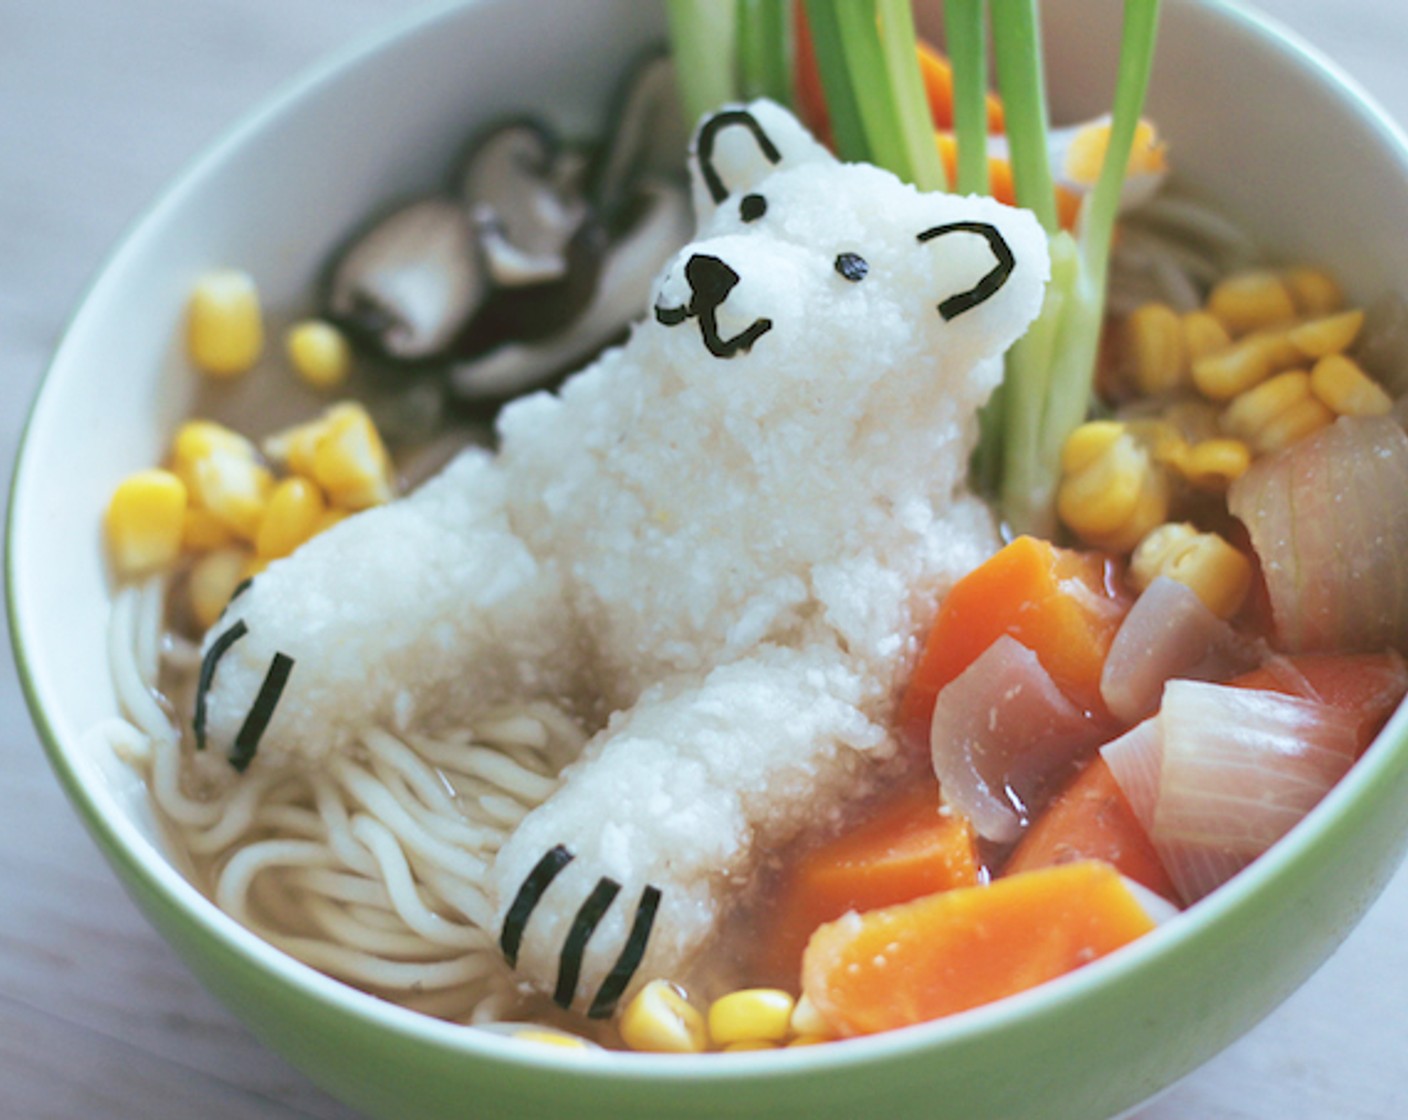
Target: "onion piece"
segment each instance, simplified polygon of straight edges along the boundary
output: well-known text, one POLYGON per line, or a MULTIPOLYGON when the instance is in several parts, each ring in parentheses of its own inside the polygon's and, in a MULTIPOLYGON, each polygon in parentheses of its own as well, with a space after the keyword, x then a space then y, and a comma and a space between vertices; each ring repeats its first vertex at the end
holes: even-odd
POLYGON ((1358 749, 1358 714, 1323 704, 1273 692, 1174 679, 1167 684, 1160 713, 1103 749, 1102 754, 1151 839, 1184 902, 1192 903, 1220 886, 1286 834, 1350 768, 1358 749))
POLYGON ((939 692, 932 720, 930 741, 934 768, 946 803, 969 818, 981 837, 1003 843, 1017 840, 1037 801, 1045 796, 1050 779, 1101 739, 1102 726, 1064 696, 1032 651, 1008 634, 998 638, 963 672, 939 692))
POLYGON ((1375 651, 1389 647, 1408 652, 1408 505, 1401 500, 1408 489, 1408 434, 1391 417, 1344 417, 1329 427, 1255 463, 1229 490, 1229 510, 1247 526, 1264 574, 1278 635, 1287 650, 1375 651))
POLYGON ((1101 694, 1109 711, 1123 723, 1133 723, 1157 711, 1165 681, 1175 678, 1222 681, 1257 666, 1264 656, 1259 644, 1237 634, 1226 622, 1216 616, 1188 586, 1161 575, 1141 594, 1122 623, 1108 652, 1101 678, 1101 694))

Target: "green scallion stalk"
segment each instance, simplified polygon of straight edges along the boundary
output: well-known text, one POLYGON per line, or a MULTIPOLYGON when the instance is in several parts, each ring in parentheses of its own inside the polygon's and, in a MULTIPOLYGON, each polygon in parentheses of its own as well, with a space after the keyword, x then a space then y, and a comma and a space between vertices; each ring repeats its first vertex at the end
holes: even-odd
POLYGON ((917 44, 912 17, 906 0, 807 0, 806 8, 836 146, 842 159, 867 161, 887 169, 924 190, 945 189, 946 179, 934 140, 917 57, 917 44))
POLYGON ((987 194, 990 188, 987 160, 987 103, 986 49, 983 0, 947 0, 944 6, 944 26, 948 53, 953 76, 954 134, 957 146, 956 190, 962 194, 987 194))
POLYGON ((720 0, 666 0, 666 10, 670 39, 685 119, 692 123, 725 103, 739 99, 736 65, 737 29, 735 4, 720 0))
POLYGON ((1032 211, 1050 235, 1060 229, 1048 150, 1048 119, 1037 7, 1037 0, 1000 0, 993 13, 993 42, 999 90, 1004 101, 1004 117, 1018 205, 1032 211))
POLYGON ((738 0, 737 19, 737 38, 741 88, 744 98, 767 97, 785 106, 791 106, 793 98, 792 0, 738 0))

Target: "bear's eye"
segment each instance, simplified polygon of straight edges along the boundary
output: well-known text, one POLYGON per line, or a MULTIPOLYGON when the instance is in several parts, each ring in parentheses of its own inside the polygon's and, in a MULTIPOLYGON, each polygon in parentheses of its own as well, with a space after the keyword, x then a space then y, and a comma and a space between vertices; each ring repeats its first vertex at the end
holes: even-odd
POLYGON ((765 198, 758 194, 747 194, 740 200, 739 209, 741 219, 745 222, 752 222, 764 216, 767 210, 767 203, 765 198))
POLYGON ((856 253, 844 252, 837 255, 834 264, 835 269, 844 279, 854 282, 859 282, 868 274, 869 266, 865 259, 856 253))

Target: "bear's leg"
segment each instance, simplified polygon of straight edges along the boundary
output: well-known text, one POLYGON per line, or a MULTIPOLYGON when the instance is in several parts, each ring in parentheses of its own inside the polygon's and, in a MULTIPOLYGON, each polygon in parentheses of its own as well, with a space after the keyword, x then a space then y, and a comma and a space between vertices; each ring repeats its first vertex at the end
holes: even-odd
POLYGON ((237 595, 206 638, 194 721, 197 744, 220 751, 240 770, 259 757, 315 761, 345 747, 361 728, 373 723, 389 727, 462 722, 484 708, 518 697, 552 694, 564 686, 557 668, 570 662, 571 637, 556 570, 535 558, 511 528, 501 476, 489 456, 470 451, 406 499, 355 516, 309 542, 289 558, 276 562, 237 595))
POLYGON ((677 979, 767 853, 810 827, 824 824, 894 771, 894 740, 866 713, 889 706, 834 648, 823 646, 802 650, 764 647, 746 659, 719 667, 700 680, 670 680, 648 691, 631 710, 616 715, 565 773, 562 787, 522 823, 500 852, 490 876, 500 945, 520 975, 561 1003, 600 1018, 650 978, 677 979))

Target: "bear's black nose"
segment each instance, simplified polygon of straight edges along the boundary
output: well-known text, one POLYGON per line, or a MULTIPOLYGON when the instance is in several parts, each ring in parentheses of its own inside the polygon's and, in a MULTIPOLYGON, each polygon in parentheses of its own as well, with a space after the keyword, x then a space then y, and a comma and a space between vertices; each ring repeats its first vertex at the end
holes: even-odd
POLYGON ((739 281, 739 276, 724 262, 716 257, 704 254, 693 254, 685 264, 685 277, 693 294, 692 305, 696 314, 706 308, 717 307, 739 281))

